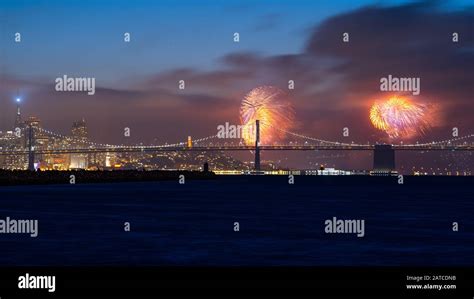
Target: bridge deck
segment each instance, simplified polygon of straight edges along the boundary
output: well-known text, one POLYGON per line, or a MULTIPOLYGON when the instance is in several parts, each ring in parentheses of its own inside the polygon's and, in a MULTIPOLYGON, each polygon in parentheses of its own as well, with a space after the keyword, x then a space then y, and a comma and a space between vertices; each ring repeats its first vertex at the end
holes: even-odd
MULTIPOLYGON (((123 152, 159 152, 196 151, 200 152, 207 151, 250 151, 255 150, 255 146, 204 146, 182 147, 166 147, 144 146, 132 146, 130 147, 115 147, 93 148, 52 149, 41 149, 33 151, 36 154, 66 154, 81 153, 86 154, 90 153, 123 152)), ((344 151, 348 150, 361 151, 370 151, 375 150, 375 145, 327 145, 329 146, 315 145, 263 145, 258 148, 264 151, 344 151)), ((445 146, 435 145, 431 146, 427 145, 393 145, 392 148, 397 151, 470 151, 474 150, 474 145, 451 145, 445 146)), ((5 150, 0 152, 0 155, 26 155, 30 152, 27 150, 5 150)))

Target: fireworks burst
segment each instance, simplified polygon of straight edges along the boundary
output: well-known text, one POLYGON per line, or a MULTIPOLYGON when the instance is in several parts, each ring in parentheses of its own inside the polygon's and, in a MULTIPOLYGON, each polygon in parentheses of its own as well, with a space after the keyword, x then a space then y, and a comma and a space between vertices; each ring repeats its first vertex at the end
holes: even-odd
POLYGON ((390 138, 408 138, 418 134, 424 134, 425 131, 431 127, 431 114, 430 107, 426 105, 414 103, 407 99, 399 97, 392 97, 386 101, 373 104, 370 110, 370 119, 375 128, 386 132, 390 138))
POLYGON ((245 97, 242 102, 240 110, 240 116, 244 142, 249 145, 255 143, 255 121, 260 119, 260 144, 270 144, 276 141, 284 139, 285 135, 284 131, 291 129, 294 125, 294 110, 286 95, 281 89, 271 86, 261 86, 250 91, 245 97))

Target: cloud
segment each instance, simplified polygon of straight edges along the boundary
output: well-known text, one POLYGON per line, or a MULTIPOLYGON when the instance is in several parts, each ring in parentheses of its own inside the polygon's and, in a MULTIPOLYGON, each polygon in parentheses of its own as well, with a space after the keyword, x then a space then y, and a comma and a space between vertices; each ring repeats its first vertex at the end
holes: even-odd
POLYGON ((338 60, 340 64, 330 69, 329 74, 343 74, 347 101, 357 101, 352 95, 356 95, 361 100, 380 98, 383 94, 377 92, 379 79, 390 74, 401 77, 420 77, 422 93, 419 100, 440 105, 443 120, 440 125, 447 126, 446 130, 451 130, 451 126, 463 126, 465 130, 474 130, 473 118, 469 116, 474 109, 474 104, 471 99, 474 92, 472 81, 474 69, 474 14, 472 9, 455 12, 443 12, 433 3, 421 2, 397 7, 369 7, 353 12, 331 18, 315 29, 308 42, 305 52, 316 57, 326 56, 338 60), (350 33, 350 44, 341 44, 342 32, 350 33), (452 32, 457 32, 461 38, 459 43, 452 43, 452 32))
POLYGON ((235 53, 224 57, 221 62, 232 69, 226 78, 229 82, 238 82, 249 78, 236 76, 235 70, 254 76, 246 82, 272 84, 285 88, 289 79, 296 81, 296 90, 289 92, 296 107, 298 119, 308 130, 319 129, 320 135, 327 131, 329 136, 340 132, 342 122, 359 134, 353 137, 361 140, 382 138, 380 134, 371 127, 368 118, 368 107, 376 100, 385 98, 390 95, 380 91, 380 78, 390 75, 401 77, 419 77, 421 81, 421 95, 412 100, 430 103, 439 107, 438 119, 432 124, 436 127, 429 135, 417 137, 430 139, 444 137, 450 134, 452 126, 462 127, 466 135, 474 130, 474 120, 471 116, 474 106, 472 99, 474 88, 472 81, 474 69, 474 14, 472 8, 459 11, 444 11, 438 6, 438 2, 424 1, 397 6, 370 6, 329 18, 313 29, 302 52, 294 55, 262 56, 255 53, 235 53), (344 44, 341 37, 344 32, 350 33, 350 42, 344 44), (452 43, 452 32, 459 33, 459 43, 452 43))
MULTIPOLYGON (((287 55, 265 56, 256 52, 237 52, 220 57, 215 68, 208 70, 181 68, 154 74, 141 79, 127 89, 112 89, 98 88, 97 94, 93 98, 82 95, 52 93, 49 85, 39 86, 28 81, 18 85, 28 85, 35 90, 34 97, 39 101, 29 112, 40 116, 52 124, 66 126, 75 119, 85 117, 91 120, 91 126, 102 127, 96 138, 119 139, 124 125, 136 125, 137 140, 151 138, 158 134, 163 138, 173 139, 191 134, 197 137, 213 134, 216 126, 227 121, 238 122, 238 112, 241 100, 248 91, 259 85, 274 85, 286 90, 294 104, 300 132, 321 138, 342 140, 342 127, 350 127, 353 141, 379 141, 384 135, 371 127, 368 117, 368 108, 373 101, 388 96, 379 90, 379 78, 389 75, 421 78, 421 95, 414 99, 440 105, 442 114, 435 130, 423 138, 431 140, 448 136, 453 126, 461 128, 461 132, 470 133, 474 130, 474 104, 472 100, 474 71, 474 21, 472 8, 461 11, 444 11, 438 7, 436 2, 418 2, 397 6, 371 6, 331 17, 313 28, 301 53, 287 55), (350 43, 342 43, 342 32, 350 33, 350 43), (178 90, 178 80, 186 80, 186 90, 178 90), (451 42, 452 32, 458 32, 460 41, 456 43, 451 42), (288 80, 295 80, 295 90, 287 90, 288 80)), ((16 84, 7 81, 8 89, 15 88, 16 84)))

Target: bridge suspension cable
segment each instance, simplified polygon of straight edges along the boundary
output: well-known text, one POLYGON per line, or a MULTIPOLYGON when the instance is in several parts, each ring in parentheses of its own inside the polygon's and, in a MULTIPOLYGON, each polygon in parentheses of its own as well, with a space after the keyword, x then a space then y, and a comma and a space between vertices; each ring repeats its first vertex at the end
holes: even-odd
MULTIPOLYGON (((349 143, 340 142, 323 140, 321 139, 312 137, 297 133, 281 129, 271 124, 266 124, 277 130, 293 136, 309 140, 316 141, 322 143, 333 145, 350 146, 363 146, 363 144, 349 143)), ((447 143, 448 144, 458 141, 459 141, 474 137, 474 134, 470 134, 465 136, 433 142, 427 143, 405 144, 405 146, 411 146, 416 147, 420 146, 420 147, 424 146, 439 145, 447 143)))
MULTIPOLYGON (((186 141, 179 142, 171 144, 151 145, 117 145, 100 143, 84 140, 82 143, 89 146, 114 149, 136 149, 153 148, 182 147, 187 145, 186 141)), ((367 145, 352 143, 347 143, 334 141, 330 141, 312 137, 297 133, 281 129, 271 124, 263 122, 263 123, 289 135, 307 140, 309 140, 332 146, 351 147, 362 147, 367 145)), ((445 144, 450 145, 452 143, 468 139, 474 137, 474 134, 464 136, 433 142, 426 143, 406 144, 402 145, 405 147, 417 148, 437 146, 441 146, 445 144)), ((42 128, 36 128, 41 132, 52 136, 70 141, 74 141, 73 137, 64 135, 42 128)), ((193 143, 199 143, 219 137, 215 134, 209 136, 193 140, 193 143)), ((26 130, 28 128, 22 128, 22 131, 26 130)))
MULTIPOLYGON (((118 145, 98 143, 91 141, 83 141, 83 143, 93 146, 103 147, 118 148, 143 148, 147 147, 148 148, 153 147, 157 148, 168 147, 174 147, 187 145, 185 141, 171 144, 153 145, 118 145)), ((72 140, 74 139, 70 136, 63 135, 46 129, 41 128, 37 128, 42 132, 60 138, 68 140, 72 140)), ((217 133, 213 135, 197 139, 196 139, 192 142, 197 143, 202 142, 217 137, 217 133)))
POLYGON ((474 134, 470 134, 470 135, 463 136, 445 140, 428 143, 418 143, 413 145, 416 146, 420 146, 437 145, 447 143, 449 144, 450 143, 458 141, 467 139, 473 137, 474 137, 474 134))
POLYGON ((325 143, 331 145, 353 146, 357 146, 360 144, 354 144, 339 142, 333 141, 329 141, 312 137, 307 136, 297 133, 296 133, 278 128, 278 127, 271 124, 267 124, 270 126, 276 129, 277 130, 293 136, 309 140, 316 141, 321 143, 325 143))

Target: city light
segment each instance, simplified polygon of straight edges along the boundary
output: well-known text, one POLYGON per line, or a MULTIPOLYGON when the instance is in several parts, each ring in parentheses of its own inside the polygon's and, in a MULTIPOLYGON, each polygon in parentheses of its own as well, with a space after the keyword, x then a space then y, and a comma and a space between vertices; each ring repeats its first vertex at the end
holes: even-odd
MULTIPOLYGON (((5 158, 0 161, 0 169, 27 169, 56 170, 81 169, 91 170, 110 169, 200 169, 205 162, 214 164, 214 170, 224 171, 219 174, 233 174, 252 169, 254 165, 231 158, 222 153, 226 151, 245 150, 251 150, 253 145, 248 146, 244 143, 234 144, 227 142, 220 143, 214 140, 219 137, 215 134, 202 138, 194 139, 189 135, 187 141, 149 145, 139 144, 124 145, 99 143, 90 140, 87 126, 84 119, 73 123, 69 134, 62 134, 42 128, 40 118, 32 116, 22 120, 18 103, 14 129, 19 131, 18 135, 14 134, 14 130, 0 131, 0 154, 4 154, 5 158), (31 147, 24 143, 28 132, 26 128, 34 128, 31 147), (27 158, 28 151, 37 151, 33 165, 27 158), (219 151, 219 154, 207 155, 201 153, 219 151), (190 155, 191 150, 202 154, 190 155), (161 157, 173 157, 168 161, 163 161, 168 159, 161 157), (37 167, 33 167, 35 163, 39 163, 37 167)), ((417 142, 412 144, 400 141, 395 144, 372 143, 360 144, 355 141, 349 143, 321 139, 308 136, 281 128, 281 121, 276 122, 280 125, 271 127, 299 140, 291 139, 274 144, 264 144, 259 146, 265 151, 294 150, 316 151, 321 150, 363 150, 372 151, 379 156, 382 152, 386 154, 389 150, 391 157, 385 156, 383 165, 370 172, 371 175, 389 175, 386 169, 395 169, 393 152, 402 150, 429 151, 433 150, 448 151, 472 151, 474 144, 468 141, 474 134, 426 143, 417 142)), ((410 172, 416 175, 451 175, 458 172, 465 175, 471 175, 470 168, 461 172, 457 169, 434 170, 426 171, 413 168, 410 172)), ((329 168, 319 171, 312 169, 310 175, 346 175, 348 172, 333 171, 329 168)), ((277 110, 272 108, 275 103, 268 103, 264 101, 265 108, 273 113, 277 110)), ((282 174, 272 166, 271 171, 264 174, 282 174)), ((249 107, 240 112, 251 112, 253 106, 248 102, 249 107)), ((16 102, 20 102, 22 98, 16 97, 16 102)), ((279 119, 279 116, 266 119, 279 119)), ((262 113, 263 117, 271 112, 262 113)), ((265 89, 260 92, 269 91, 265 89)))

